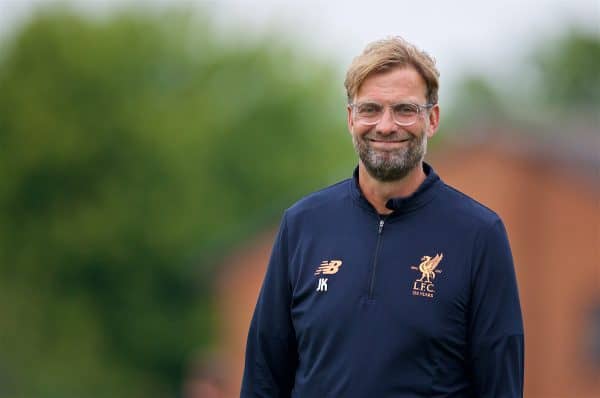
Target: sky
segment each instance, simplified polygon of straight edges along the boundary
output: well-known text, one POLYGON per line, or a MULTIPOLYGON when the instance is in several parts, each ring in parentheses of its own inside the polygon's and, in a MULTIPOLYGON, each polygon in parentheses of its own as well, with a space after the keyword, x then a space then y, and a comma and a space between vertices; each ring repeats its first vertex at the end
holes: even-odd
MULTIPOLYGON (((334 62, 342 72, 368 42, 392 35, 401 35, 435 57, 441 72, 441 99, 446 95, 445 89, 467 72, 480 73, 492 78, 517 73, 526 56, 537 43, 554 41, 572 25, 577 24, 600 35, 600 0, 506 0, 494 2, 478 0, 383 1, 315 0, 295 1, 267 0, 66 0, 71 4, 87 13, 102 14, 127 4, 142 8, 165 7, 175 4, 204 7, 218 28, 227 34, 237 34, 263 36, 278 32, 277 36, 289 37, 303 48, 334 62)), ((38 5, 52 3, 52 0, 0 0, 0 37, 13 29, 33 12, 38 5)))

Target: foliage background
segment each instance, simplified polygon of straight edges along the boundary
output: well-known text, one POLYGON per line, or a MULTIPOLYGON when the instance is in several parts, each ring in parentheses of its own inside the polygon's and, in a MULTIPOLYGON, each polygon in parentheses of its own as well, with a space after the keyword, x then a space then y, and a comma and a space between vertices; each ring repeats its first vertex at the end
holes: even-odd
POLYGON ((186 364, 194 352, 210 346, 215 314, 210 307, 210 284, 214 255, 261 225, 272 221, 291 199, 329 182, 335 175, 332 168, 351 167, 352 149, 339 147, 344 123, 341 91, 334 88, 331 70, 317 61, 266 42, 250 43, 242 48, 215 38, 206 20, 176 12, 158 15, 123 13, 104 20, 90 20, 64 10, 42 13, 17 32, 2 53, 0 68, 0 321, 0 396, 41 397, 167 396, 177 393, 186 364))

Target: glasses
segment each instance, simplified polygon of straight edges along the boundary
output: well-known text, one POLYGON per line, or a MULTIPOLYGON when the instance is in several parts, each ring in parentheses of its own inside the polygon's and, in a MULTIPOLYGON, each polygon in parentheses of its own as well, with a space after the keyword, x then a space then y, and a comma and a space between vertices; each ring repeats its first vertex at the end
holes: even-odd
MULTIPOLYGON (((435 104, 428 104, 422 105, 411 103, 399 103, 390 105, 392 117, 395 123, 400 126, 409 126, 415 124, 418 117, 421 112, 428 110, 435 106, 435 104)), ((361 102, 359 103, 349 104, 352 109, 354 121, 367 125, 375 125, 380 122, 385 112, 385 106, 376 102, 361 102)))

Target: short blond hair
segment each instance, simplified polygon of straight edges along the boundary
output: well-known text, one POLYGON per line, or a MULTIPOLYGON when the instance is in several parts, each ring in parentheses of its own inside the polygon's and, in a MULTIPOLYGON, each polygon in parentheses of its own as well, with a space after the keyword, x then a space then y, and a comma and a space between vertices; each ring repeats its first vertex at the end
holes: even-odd
POLYGON ((439 78, 439 72, 435 65, 435 59, 409 42, 398 36, 395 36, 380 40, 370 43, 359 56, 354 59, 347 72, 344 84, 347 92, 348 101, 350 104, 366 78, 373 74, 383 72, 395 67, 401 67, 412 66, 419 73, 426 83, 427 91, 426 95, 428 103, 437 104, 438 100, 439 78))

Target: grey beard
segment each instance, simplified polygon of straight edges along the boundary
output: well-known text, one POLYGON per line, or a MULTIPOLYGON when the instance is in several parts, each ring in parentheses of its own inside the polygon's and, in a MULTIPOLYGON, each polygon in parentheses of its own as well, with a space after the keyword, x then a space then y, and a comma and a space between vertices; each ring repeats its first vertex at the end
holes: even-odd
POLYGON ((394 152, 388 152, 378 151, 371 147, 368 141, 363 138, 359 140, 352 134, 352 139, 354 147, 358 155, 365 167, 368 173, 375 179, 382 182, 387 182, 399 180, 403 178, 416 167, 420 165, 424 158, 426 153, 427 143, 427 137, 424 131, 420 137, 416 137, 412 139, 406 147, 394 152))

